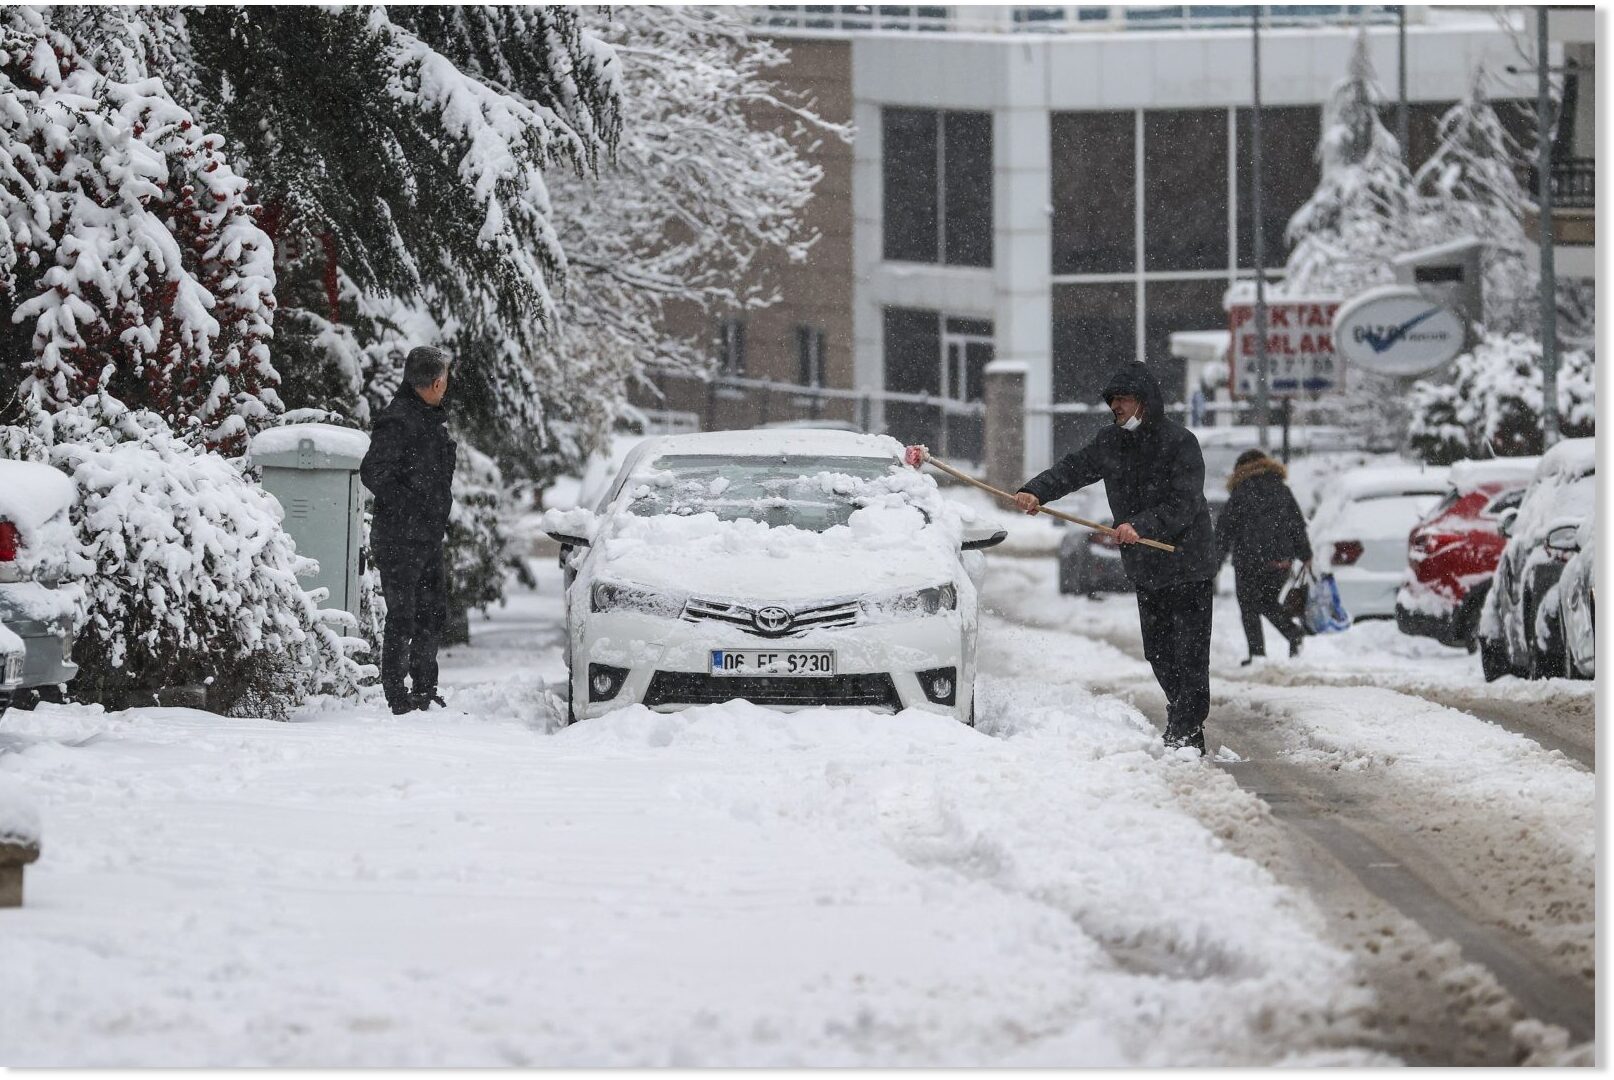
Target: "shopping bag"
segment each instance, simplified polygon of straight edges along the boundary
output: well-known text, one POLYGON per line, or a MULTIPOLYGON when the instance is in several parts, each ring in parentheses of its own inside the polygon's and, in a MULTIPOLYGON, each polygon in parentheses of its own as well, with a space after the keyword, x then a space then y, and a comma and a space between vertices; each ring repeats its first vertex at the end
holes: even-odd
POLYGON ((1330 633, 1346 630, 1351 624, 1351 619, 1342 602, 1336 582, 1332 574, 1325 574, 1312 581, 1308 590, 1305 608, 1305 625, 1312 634, 1330 633))
POLYGON ((1293 573, 1281 591, 1279 598, 1279 607, 1284 614, 1295 621, 1304 623, 1306 608, 1311 586, 1315 578, 1309 566, 1303 565, 1293 573))

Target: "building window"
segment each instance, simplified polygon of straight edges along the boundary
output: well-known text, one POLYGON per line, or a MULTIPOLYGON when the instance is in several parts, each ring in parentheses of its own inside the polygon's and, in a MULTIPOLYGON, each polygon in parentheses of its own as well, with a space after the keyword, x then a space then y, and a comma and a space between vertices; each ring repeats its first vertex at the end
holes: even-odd
POLYGON ((1057 274, 1131 272, 1135 267, 1135 113, 1126 112, 1053 113, 1051 120, 1052 271, 1057 274))
POLYGON ((1192 391, 1186 384, 1187 362, 1172 355, 1170 337, 1173 332, 1226 328, 1228 318, 1221 303, 1227 286, 1225 280, 1152 281, 1145 284, 1145 354, 1147 362, 1161 383, 1168 402, 1185 401, 1192 391))
MULTIPOLYGON (((1289 247, 1285 234, 1289 220, 1314 192, 1321 176, 1314 152, 1320 137, 1321 112, 1317 106, 1263 107, 1262 114, 1263 171, 1262 188, 1265 261, 1267 268, 1283 267, 1289 247), (1298 153, 1296 148, 1307 148, 1305 153, 1298 153)), ((1252 110, 1245 108, 1237 109, 1237 158, 1236 177, 1238 265, 1241 269, 1254 268, 1253 160, 1252 110)))
POLYGON ((894 261, 985 267, 992 266, 993 135, 991 113, 887 108, 882 112, 884 259, 894 261))
POLYGON ((1228 117, 1226 109, 1206 110, 1157 110, 1144 113, 1144 184, 1145 268, 1149 270, 1225 270, 1228 264, 1228 117))
POLYGON ((744 376, 746 372, 746 325, 743 319, 732 318, 724 320, 720 323, 718 345, 719 372, 724 375, 744 376))
POLYGON ((820 329, 805 325, 799 325, 796 329, 796 348, 798 364, 798 380, 803 386, 820 387, 824 385, 824 332, 820 329))
POLYGON ((886 431, 905 442, 926 444, 942 456, 950 454, 967 461, 979 461, 984 447, 982 417, 956 408, 960 405, 984 399, 984 371, 994 356, 993 321, 953 317, 929 310, 886 308, 884 314, 885 388, 892 392, 927 395, 936 402, 888 401, 885 405, 886 431))
MULTIPOLYGON (((1054 401, 1102 405, 1100 394, 1110 375, 1120 363, 1137 359, 1136 286, 1131 282, 1054 285, 1052 293, 1052 388, 1054 401)), ((1102 414, 1055 414, 1053 428, 1054 449, 1057 455, 1079 448, 1105 422, 1102 414)))

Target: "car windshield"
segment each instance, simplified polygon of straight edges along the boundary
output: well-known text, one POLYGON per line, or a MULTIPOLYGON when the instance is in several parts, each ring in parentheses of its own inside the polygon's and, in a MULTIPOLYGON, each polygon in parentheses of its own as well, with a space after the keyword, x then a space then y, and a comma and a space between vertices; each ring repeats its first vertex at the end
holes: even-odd
POLYGON ((667 455, 656 459, 625 484, 626 512, 639 517, 712 513, 723 521, 754 520, 772 527, 789 526, 816 532, 847 524, 853 512, 868 502, 864 496, 870 482, 881 480, 902 467, 887 458, 792 455, 758 456, 708 455, 667 455))

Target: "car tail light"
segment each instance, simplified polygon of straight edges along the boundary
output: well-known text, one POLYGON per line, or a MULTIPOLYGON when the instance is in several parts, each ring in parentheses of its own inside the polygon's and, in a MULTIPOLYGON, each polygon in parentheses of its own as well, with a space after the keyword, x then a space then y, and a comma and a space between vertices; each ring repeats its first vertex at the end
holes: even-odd
POLYGON ((1462 540, 1461 535, 1422 531, 1415 531, 1410 538, 1410 546, 1413 551, 1421 555, 1428 555, 1436 552, 1462 540))
POLYGON ((1331 563, 1337 566, 1354 564, 1361 556, 1364 550, 1363 545, 1357 541, 1336 541, 1334 547, 1331 563))
POLYGON ((19 538, 18 531, 14 523, 4 520, 0 520, 0 562, 14 562, 18 554, 19 538))

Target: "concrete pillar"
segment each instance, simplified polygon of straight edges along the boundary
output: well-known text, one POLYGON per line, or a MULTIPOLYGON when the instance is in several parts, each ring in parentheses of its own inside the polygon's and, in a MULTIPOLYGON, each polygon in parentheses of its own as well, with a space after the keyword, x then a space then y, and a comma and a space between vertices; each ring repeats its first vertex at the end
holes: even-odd
POLYGON ((1024 399, 1046 402, 1052 398, 1051 343, 1050 118, 1047 93, 1049 52, 1046 44, 1027 44, 1000 52, 1001 106, 994 111, 994 317, 996 362, 1017 366, 1025 388, 1019 399, 1023 425, 1022 460, 1013 471, 1022 479, 1046 466, 1052 449, 1051 422, 1048 416, 1025 417, 1024 399))
POLYGON ((985 415, 984 432, 986 479, 988 484, 1013 493, 1027 478, 1025 470, 1025 425, 1026 365, 1019 361, 996 360, 985 368, 985 415))
POLYGON ((24 866, 37 860, 40 850, 38 840, 33 838, 17 839, 0 839, 0 908, 19 907, 23 904, 23 888, 24 866))

